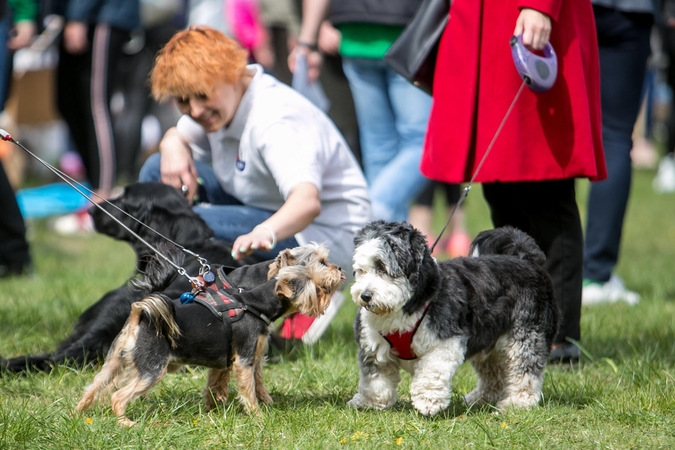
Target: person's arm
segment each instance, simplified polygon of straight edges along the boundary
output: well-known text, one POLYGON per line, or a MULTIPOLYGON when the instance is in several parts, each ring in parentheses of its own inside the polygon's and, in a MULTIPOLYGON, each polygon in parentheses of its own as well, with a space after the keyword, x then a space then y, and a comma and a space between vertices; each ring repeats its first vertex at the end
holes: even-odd
POLYGON ((8 3, 13 15, 13 22, 14 34, 10 36, 7 42, 7 47, 13 50, 17 50, 30 45, 32 38, 36 35, 37 29, 36 22, 38 7, 37 1, 33 0, 10 0, 8 3))
POLYGON ((249 233, 238 237, 233 244, 232 256, 236 260, 240 259, 256 250, 271 250, 273 245, 280 241, 290 237, 306 228, 321 213, 321 204, 317 187, 313 183, 303 182, 294 187, 280 209, 268 219, 257 226, 249 233))
POLYGON ((551 30, 551 17, 534 9, 527 8, 523 8, 520 13, 515 26, 514 35, 518 36, 522 34, 522 40, 524 45, 529 48, 536 50, 541 50, 549 41, 551 30))
POLYGON ((294 73, 296 56, 299 51, 303 53, 307 56, 308 74, 309 82, 316 80, 319 76, 322 59, 318 49, 318 38, 321 25, 327 13, 330 4, 330 0, 303 0, 302 23, 296 46, 289 52, 288 63, 289 69, 294 73))

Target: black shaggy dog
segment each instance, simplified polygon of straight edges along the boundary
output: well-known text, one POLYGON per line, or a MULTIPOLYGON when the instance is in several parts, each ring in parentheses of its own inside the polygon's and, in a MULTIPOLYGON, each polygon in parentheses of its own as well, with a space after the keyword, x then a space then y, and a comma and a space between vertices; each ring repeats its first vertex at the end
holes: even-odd
MULTIPOLYGON (((17 373, 30 369, 49 371, 54 365, 67 363, 81 365, 90 360, 102 359, 107 353, 113 341, 122 328, 131 310, 131 304, 149 294, 151 286, 134 285, 131 281, 144 271, 154 252, 97 207, 92 207, 90 211, 96 230, 113 238, 131 243, 136 253, 136 271, 125 284, 109 292, 82 313, 69 336, 61 342, 55 351, 41 355, 26 355, 0 361, 0 370, 17 373)), ((187 200, 173 187, 159 183, 136 183, 126 187, 122 195, 109 202, 149 227, 144 226, 108 204, 102 204, 103 208, 153 246, 163 245, 191 276, 198 275, 200 266, 194 257, 185 257, 183 264, 181 251, 167 249, 165 239, 149 229, 155 230, 176 243, 198 254, 211 263, 234 267, 250 263, 254 260, 247 259, 236 262, 231 257, 231 243, 214 239, 214 233, 199 216, 193 212, 187 200)), ((191 288, 187 278, 182 276, 169 279, 165 284, 163 293, 171 298, 176 298, 191 288)), ((232 275, 232 281, 245 287, 248 270, 232 275)), ((264 278, 250 281, 255 285, 266 280, 267 269, 261 266, 260 274, 264 278)))

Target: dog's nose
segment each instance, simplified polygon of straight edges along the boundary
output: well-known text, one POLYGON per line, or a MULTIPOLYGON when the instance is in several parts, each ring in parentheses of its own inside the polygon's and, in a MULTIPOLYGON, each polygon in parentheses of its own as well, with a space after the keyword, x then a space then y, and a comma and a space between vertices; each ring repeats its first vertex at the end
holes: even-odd
POLYGON ((371 291, 363 291, 360 296, 363 301, 367 303, 371 301, 373 296, 371 291))

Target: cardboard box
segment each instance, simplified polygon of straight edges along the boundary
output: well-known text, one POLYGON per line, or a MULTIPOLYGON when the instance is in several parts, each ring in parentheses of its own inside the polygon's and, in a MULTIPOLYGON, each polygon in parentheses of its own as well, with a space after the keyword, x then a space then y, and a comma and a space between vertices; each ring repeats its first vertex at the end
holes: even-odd
POLYGON ((43 69, 35 71, 29 71, 21 73, 14 73, 10 94, 5 109, 12 117, 17 125, 36 125, 61 119, 56 108, 55 85, 55 69, 43 69))

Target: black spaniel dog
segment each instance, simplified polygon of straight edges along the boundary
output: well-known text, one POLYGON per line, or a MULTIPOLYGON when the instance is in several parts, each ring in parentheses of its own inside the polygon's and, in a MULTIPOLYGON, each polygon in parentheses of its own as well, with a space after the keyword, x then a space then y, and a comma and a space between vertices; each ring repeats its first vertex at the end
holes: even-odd
MULTIPOLYGON (((215 239, 213 232, 199 216, 193 212, 187 200, 173 187, 159 183, 136 183, 126 187, 122 195, 110 201, 116 208, 103 202, 102 207, 148 243, 164 248, 192 277, 199 273, 200 264, 195 258, 185 255, 172 245, 167 246, 165 237, 179 245, 205 258, 209 263, 235 267, 253 263, 254 259, 233 260, 231 256, 231 243, 215 239)), ((54 365, 65 364, 80 366, 89 361, 103 359, 117 335, 122 329, 131 311, 131 304, 150 294, 151 287, 133 282, 144 270, 154 254, 152 250, 97 207, 93 206, 90 211, 96 230, 113 238, 131 243, 137 254, 135 274, 121 286, 107 293, 80 315, 71 334, 59 344, 55 351, 40 355, 25 355, 7 359, 0 358, 0 371, 18 373, 31 369, 49 371, 54 365)), ((174 276, 165 284, 163 293, 170 298, 177 298, 184 292, 192 290, 188 280, 185 276, 174 276)))

